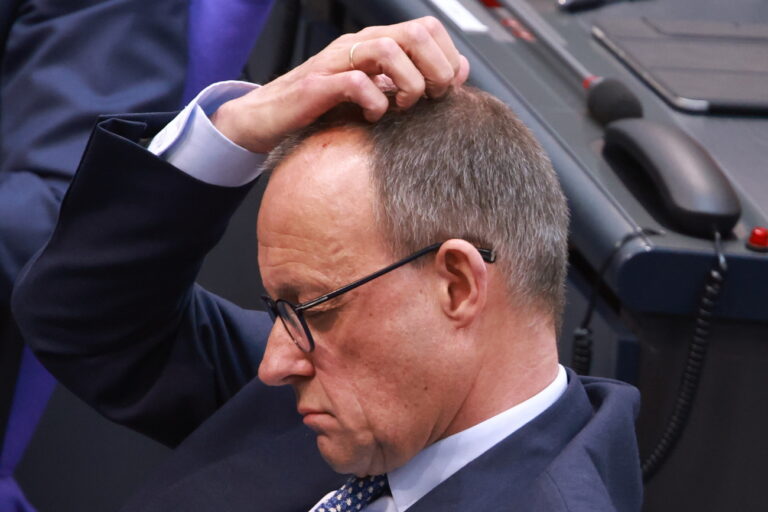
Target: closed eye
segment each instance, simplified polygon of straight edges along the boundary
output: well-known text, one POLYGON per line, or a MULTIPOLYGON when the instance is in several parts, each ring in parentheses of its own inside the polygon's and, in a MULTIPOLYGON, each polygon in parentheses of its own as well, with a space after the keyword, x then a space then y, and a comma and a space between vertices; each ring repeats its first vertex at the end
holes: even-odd
POLYGON ((334 300, 335 304, 323 304, 319 306, 305 310, 303 314, 306 321, 312 330, 322 331, 326 331, 331 329, 343 307, 343 305, 334 300))

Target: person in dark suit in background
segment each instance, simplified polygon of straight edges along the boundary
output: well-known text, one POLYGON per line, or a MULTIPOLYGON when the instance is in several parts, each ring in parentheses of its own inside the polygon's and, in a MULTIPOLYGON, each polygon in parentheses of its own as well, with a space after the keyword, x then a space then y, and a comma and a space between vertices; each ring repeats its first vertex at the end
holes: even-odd
POLYGON ((234 83, 206 91, 158 135, 168 116, 117 117, 99 123, 66 200, 54 236, 17 284, 13 306, 28 341, 54 374, 109 417, 172 445, 186 439, 161 475, 127 510, 347 510, 499 510, 639 510, 641 491, 633 422, 638 396, 632 387, 611 381, 581 378, 557 365, 555 338, 561 308, 566 261, 567 209, 554 172, 536 141, 504 105, 483 93, 459 87, 469 70, 438 21, 428 18, 390 27, 374 27, 341 38, 305 64, 261 89, 234 83), (259 264, 269 297, 264 300, 278 321, 273 326, 261 313, 242 310, 192 284, 198 268, 257 173, 252 153, 273 150, 266 166, 273 171, 259 217, 259 264), (314 120, 345 101, 360 106, 357 117, 334 111, 331 119, 314 120), (356 475, 335 493, 340 478, 321 464, 317 451, 336 471, 356 475), (392 112, 382 86, 391 90, 398 109, 392 112), (443 96, 452 83, 457 89, 440 102, 421 98, 443 96), (296 391, 298 417, 284 384, 296 391), (137 143, 154 136, 149 152, 137 143), (260 381, 250 380, 258 365, 260 381))
POLYGON ((187 1, 165 0, 150 3, 130 0, 74 0, 58 2, 7 0, 0 7, 0 54, 2 61, 0 92, 0 480, 0 510, 33 510, 13 479, 14 468, 21 459, 56 382, 24 347, 10 310, 11 289, 20 270, 50 236, 58 214, 59 205, 84 150, 93 123, 104 111, 176 110, 182 103, 187 61, 187 1))

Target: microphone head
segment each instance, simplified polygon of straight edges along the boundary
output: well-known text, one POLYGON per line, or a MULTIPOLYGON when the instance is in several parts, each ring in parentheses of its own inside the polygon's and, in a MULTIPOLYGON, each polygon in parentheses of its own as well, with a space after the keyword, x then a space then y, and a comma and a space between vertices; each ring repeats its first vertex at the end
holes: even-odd
POLYGON ((609 78, 598 81, 590 86, 587 92, 587 107, 591 117, 603 125, 620 119, 635 118, 641 118, 643 114, 642 105, 637 97, 621 82, 615 79, 609 78))

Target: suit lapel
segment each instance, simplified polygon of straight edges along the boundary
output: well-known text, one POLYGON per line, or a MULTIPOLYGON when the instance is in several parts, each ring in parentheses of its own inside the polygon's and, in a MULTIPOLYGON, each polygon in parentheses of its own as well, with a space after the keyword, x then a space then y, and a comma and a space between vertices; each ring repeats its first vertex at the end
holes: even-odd
POLYGON ((569 371, 569 383, 565 392, 555 404, 531 422, 499 443, 436 487, 410 508, 409 512, 439 511, 443 512, 477 510, 498 510, 502 504, 505 509, 528 510, 525 505, 530 504, 531 489, 536 480, 590 419, 592 409, 585 390, 577 377, 569 371))

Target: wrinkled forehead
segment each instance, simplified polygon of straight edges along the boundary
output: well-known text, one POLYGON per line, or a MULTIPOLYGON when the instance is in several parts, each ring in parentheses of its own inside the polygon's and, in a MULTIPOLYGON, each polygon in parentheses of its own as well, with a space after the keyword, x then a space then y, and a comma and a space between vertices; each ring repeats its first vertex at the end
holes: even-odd
MULTIPOLYGON (((277 286, 284 281, 317 280, 322 276, 331 280, 355 273, 359 260, 377 260, 377 254, 383 245, 374 222, 371 185, 369 174, 369 152, 367 140, 361 130, 333 129, 312 136, 280 164, 271 177, 263 197, 258 221, 259 264, 266 288, 277 286)), ((329 283, 315 283, 319 288, 329 283)))

